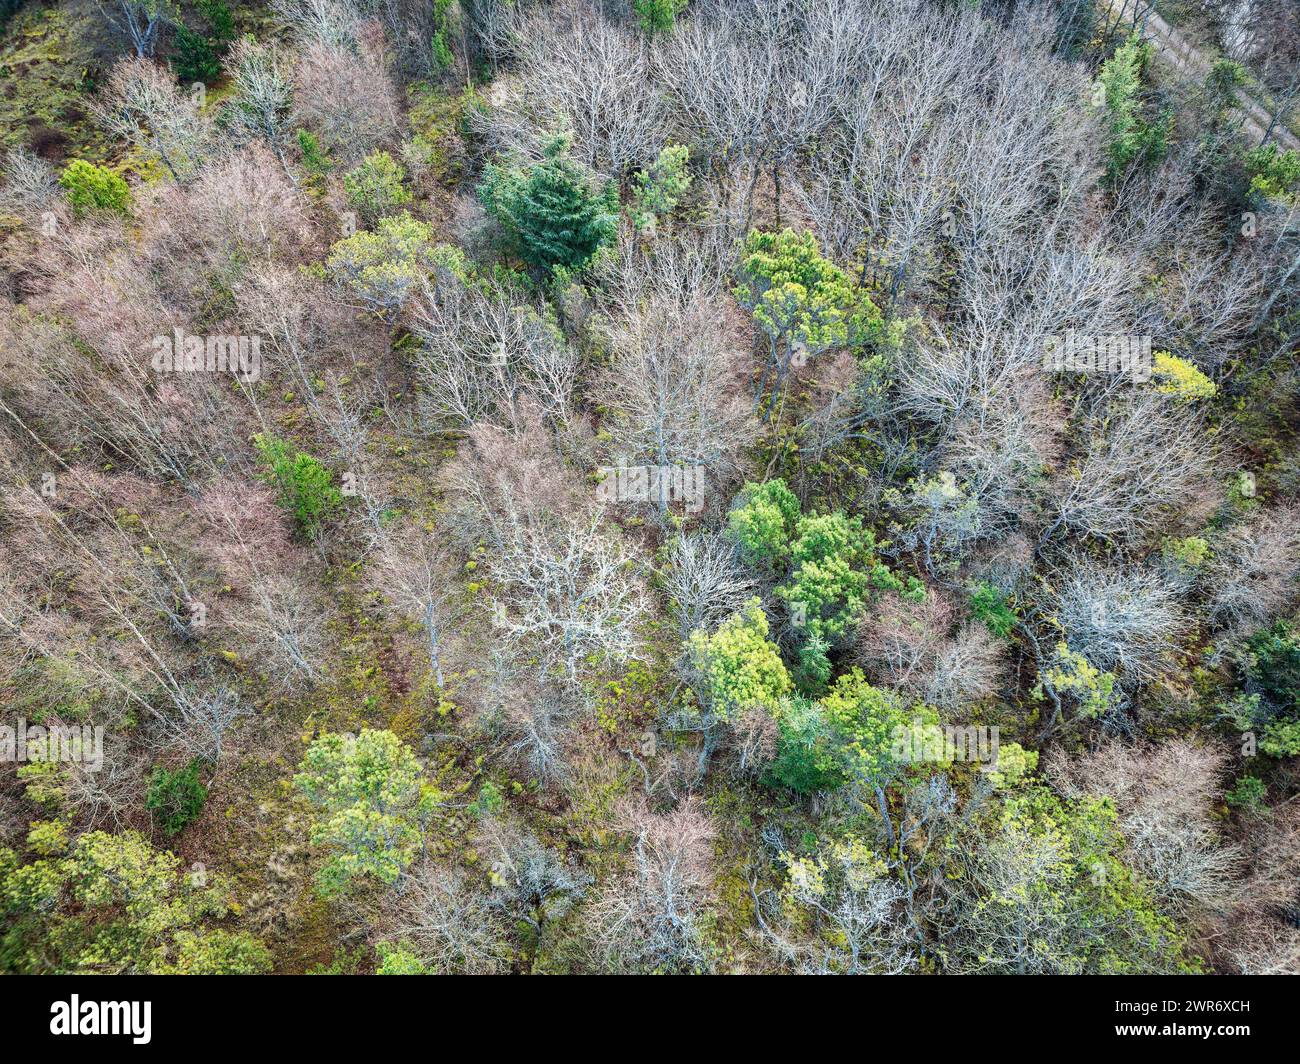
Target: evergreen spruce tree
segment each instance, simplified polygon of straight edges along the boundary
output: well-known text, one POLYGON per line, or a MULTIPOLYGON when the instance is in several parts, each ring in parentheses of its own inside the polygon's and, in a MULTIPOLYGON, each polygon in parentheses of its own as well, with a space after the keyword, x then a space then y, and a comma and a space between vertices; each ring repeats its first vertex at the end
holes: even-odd
POLYGON ((569 140, 558 136, 545 145, 543 161, 522 170, 489 166, 478 191, 486 210, 511 232, 521 258, 536 270, 577 269, 586 265, 600 248, 615 237, 617 230, 617 192, 611 184, 597 191, 567 156, 569 140))

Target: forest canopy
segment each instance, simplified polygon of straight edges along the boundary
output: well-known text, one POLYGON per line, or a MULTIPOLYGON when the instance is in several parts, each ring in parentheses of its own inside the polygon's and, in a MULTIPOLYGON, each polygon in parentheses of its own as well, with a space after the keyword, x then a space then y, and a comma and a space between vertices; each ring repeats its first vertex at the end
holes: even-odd
POLYGON ((376 973, 1279 974, 1300 972, 1300 351, 1300 13, 1292 2, 1115 4, 1075 0, 155 0, 0 4, 0 61, 15 84, 0 125, 0 972, 32 974, 376 973))

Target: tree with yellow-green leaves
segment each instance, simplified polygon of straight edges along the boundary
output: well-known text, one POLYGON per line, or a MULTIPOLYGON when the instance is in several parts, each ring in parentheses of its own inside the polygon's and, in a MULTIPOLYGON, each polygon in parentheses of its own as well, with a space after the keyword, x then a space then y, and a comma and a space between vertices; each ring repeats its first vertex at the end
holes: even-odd
POLYGON ((782 698, 790 692, 792 684, 777 647, 768 639, 769 625, 759 599, 755 597, 711 634, 700 630, 692 633, 688 645, 693 664, 700 674, 703 697, 717 717, 724 721, 752 705, 774 710, 782 698))
POLYGON ((423 778, 423 768, 411 749, 389 730, 362 729, 359 735, 335 733, 322 734, 311 745, 293 782, 314 808, 312 842, 325 846, 329 854, 317 877, 322 894, 338 893, 360 877, 371 878, 386 886, 396 883, 424 846, 424 830, 443 796, 423 778))
MULTIPOLYGON (((768 355, 755 400, 774 400, 783 391, 790 370, 809 357, 836 347, 858 346, 879 339, 884 333, 883 317, 864 289, 854 284, 848 273, 823 257, 814 234, 786 229, 779 233, 756 231, 749 233, 741 252, 735 297, 753 316, 755 323, 768 339, 768 355)), ((771 403, 766 416, 772 417, 771 403)))
POLYGON ((411 193, 405 184, 405 170, 388 152, 378 151, 366 156, 361 163, 344 175, 343 184, 349 205, 359 211, 368 224, 373 223, 411 200, 411 193))
POLYGON ((799 661, 796 675, 802 690, 812 695, 824 690, 831 677, 830 652, 842 642, 875 591, 890 589, 911 597, 924 596, 924 587, 914 579, 902 580, 876 556, 879 546, 872 531, 863 526, 862 518, 837 511, 825 514, 803 514, 798 500, 780 478, 759 484, 747 483, 729 517, 729 532, 745 561, 774 578, 786 577, 774 592, 789 605, 792 626, 797 635, 799 661))
POLYGON ((1153 376, 1156 382, 1156 390, 1161 393, 1171 395, 1182 401, 1188 402, 1196 400, 1213 398, 1217 390, 1216 385, 1191 362, 1163 351, 1156 351, 1153 357, 1153 376))
POLYGON ((1057 645, 1053 662, 1040 673, 1040 680, 1045 687, 1058 695, 1068 696, 1077 706, 1078 715, 1088 718, 1096 718, 1105 714, 1112 706, 1116 697, 1115 676, 1092 665, 1083 654, 1073 651, 1063 642, 1057 645))
POLYGON ((429 225, 404 212, 379 219, 374 231, 360 231, 334 244, 326 262, 327 272, 359 301, 364 308, 379 313, 390 323, 394 323, 403 305, 418 289, 432 267, 434 250, 429 225))
POLYGON ((4 929, 0 968, 25 973, 88 974, 250 974, 270 971, 271 958, 261 941, 246 933, 208 925, 230 913, 232 901, 226 882, 197 865, 186 872, 175 854, 155 849, 146 838, 133 830, 117 835, 95 830, 79 837, 64 856, 49 856, 21 866, 14 850, 0 848, 0 926, 4 929))
POLYGON ((81 215, 93 210, 107 211, 122 214, 128 213, 131 199, 129 185, 116 171, 80 160, 73 160, 64 168, 59 178, 59 184, 64 190, 67 199, 76 214, 81 215))

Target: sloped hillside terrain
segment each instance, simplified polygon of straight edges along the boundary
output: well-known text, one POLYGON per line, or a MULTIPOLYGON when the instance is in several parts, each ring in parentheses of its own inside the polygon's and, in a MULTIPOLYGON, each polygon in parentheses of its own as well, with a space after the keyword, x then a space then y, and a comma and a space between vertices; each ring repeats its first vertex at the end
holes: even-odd
POLYGON ((1300 391, 1300 155, 1242 118, 1235 93, 1255 73, 1235 59, 1174 79, 1128 23, 1081 0, 275 0, 271 2, 5 4, 0 66, 0 970, 11 973, 1016 973, 1293 973, 1300 969, 1300 391))

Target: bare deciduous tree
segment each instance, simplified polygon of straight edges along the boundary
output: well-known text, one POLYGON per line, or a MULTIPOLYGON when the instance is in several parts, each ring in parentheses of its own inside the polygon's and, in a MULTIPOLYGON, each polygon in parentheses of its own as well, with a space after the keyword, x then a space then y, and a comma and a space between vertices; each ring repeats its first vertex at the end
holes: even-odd
POLYGON ((487 292, 469 285, 444 263, 435 269, 435 283, 426 286, 409 313, 413 331, 423 344, 415 360, 416 375, 421 384, 420 408, 424 424, 432 431, 462 431, 483 420, 520 429, 520 418, 538 404, 552 425, 564 425, 575 413, 573 393, 578 371, 578 356, 554 323, 532 308, 520 304, 516 294, 492 286, 487 292))
POLYGON ((449 974, 493 974, 508 970, 510 952, 508 935, 497 912, 493 910, 487 890, 476 885, 465 872, 427 860, 410 871, 407 889, 400 896, 398 910, 392 920, 391 934, 396 938, 410 943, 424 964, 437 972, 449 974))
POLYGON ((284 150, 298 119, 295 109, 295 86, 291 78, 288 58, 274 43, 266 44, 246 39, 235 44, 228 65, 237 96, 226 110, 229 128, 236 138, 247 139, 260 138, 268 144, 285 170, 289 174, 284 150))
POLYGON ((1139 538, 1159 530, 1170 511, 1190 504, 1203 489, 1214 463, 1214 447, 1197 415, 1151 397, 1123 405, 1117 410, 1091 416, 1083 427, 1087 447, 1078 462, 1057 484, 1053 506, 1056 518, 1044 534, 1045 538, 1061 527, 1080 535, 1120 541, 1139 538))
POLYGON ((94 113, 101 125, 112 135, 120 137, 161 161, 173 179, 178 181, 192 176, 200 164, 218 149, 206 119, 201 115, 196 100, 182 92, 173 73, 151 59, 120 60, 113 68, 103 92, 93 105, 94 113))
POLYGON ((1136 747, 1115 740, 1075 760, 1057 752, 1048 765, 1049 773, 1065 793, 1109 797, 1115 802, 1132 864, 1157 884, 1166 903, 1189 916, 1224 910, 1240 888, 1241 851, 1222 841, 1213 814, 1226 768, 1226 758, 1216 750, 1184 740, 1172 740, 1153 747, 1136 747))
POLYGON ((372 584, 403 614, 418 622, 424 630, 430 665, 439 688, 445 687, 444 655, 448 636, 468 611, 464 592, 455 581, 456 565, 446 535, 426 528, 412 527, 390 533, 378 548, 369 569, 372 584))
POLYGON ((1215 542, 1205 579, 1210 596, 1211 615, 1215 622, 1237 631, 1265 624, 1293 601, 1297 594, 1296 579, 1300 572, 1300 513, 1291 505, 1265 509, 1248 521, 1232 528, 1215 542))
POLYGON ((633 838, 625 872, 607 882, 585 909, 595 958, 603 970, 646 973, 658 971, 703 971, 709 966, 702 938, 702 923, 711 882, 710 845, 716 831, 696 799, 687 799, 669 813, 655 813, 640 805, 624 811, 624 828, 633 838))
POLYGON ((346 161, 354 161, 393 140, 399 131, 401 113, 398 96, 390 75, 390 63, 381 27, 373 22, 360 25, 353 46, 313 41, 305 45, 293 71, 293 97, 300 118, 319 133, 325 145, 346 161))
POLYGON ((530 153, 538 148, 539 132, 568 128, 574 135, 574 155, 591 169, 617 178, 652 161, 663 146, 667 115, 652 76, 647 45, 598 13, 583 0, 570 0, 542 9, 517 31, 519 68, 516 81, 520 91, 505 98, 501 115, 489 117, 490 133, 498 148, 530 153))
MULTIPOLYGON (((649 295, 634 316, 614 324, 609 332, 613 363, 596 384, 593 392, 609 412, 613 451, 625 464, 653 464, 662 470, 674 467, 702 467, 712 482, 721 486, 734 479, 741 454, 756 436, 757 427, 749 404, 736 387, 731 370, 731 347, 722 323, 722 306, 701 300, 684 309, 675 298, 649 295)), ((668 478, 660 476, 659 509, 668 509, 668 478)))
POLYGON ((1052 578, 1055 614, 1070 648, 1084 655, 1095 668, 1115 673, 1122 681, 1139 684, 1152 681, 1169 669, 1183 633, 1184 613, 1180 603, 1158 573, 1143 569, 1101 564, 1077 554, 1061 564, 1052 578))
POLYGON ((934 590, 920 603, 914 603, 891 593, 869 609, 860 624, 859 652, 871 675, 885 685, 906 691, 911 696, 953 714, 995 693, 1001 673, 1001 645, 981 624, 967 623, 951 633, 955 613, 950 599, 934 590))
POLYGON ((52 207, 58 199, 60 191, 55 173, 49 163, 25 148, 19 147, 10 150, 5 156, 4 171, 4 183, 0 190, 0 201, 7 209, 16 210, 26 217, 31 217, 52 207))
POLYGON ((592 879, 571 860, 567 861, 525 829, 502 822, 495 817, 488 817, 480 830, 479 847, 485 861, 492 871, 492 892, 490 902, 512 925, 524 924, 530 931, 529 956, 535 956, 542 946, 543 935, 552 923, 562 919, 582 897, 592 879))
POLYGON ((667 564, 661 573, 661 579, 677 622, 679 635, 683 641, 696 629, 709 631, 741 607, 754 592, 756 585, 754 577, 740 564, 734 543, 719 534, 699 533, 679 537, 672 544, 667 564))

